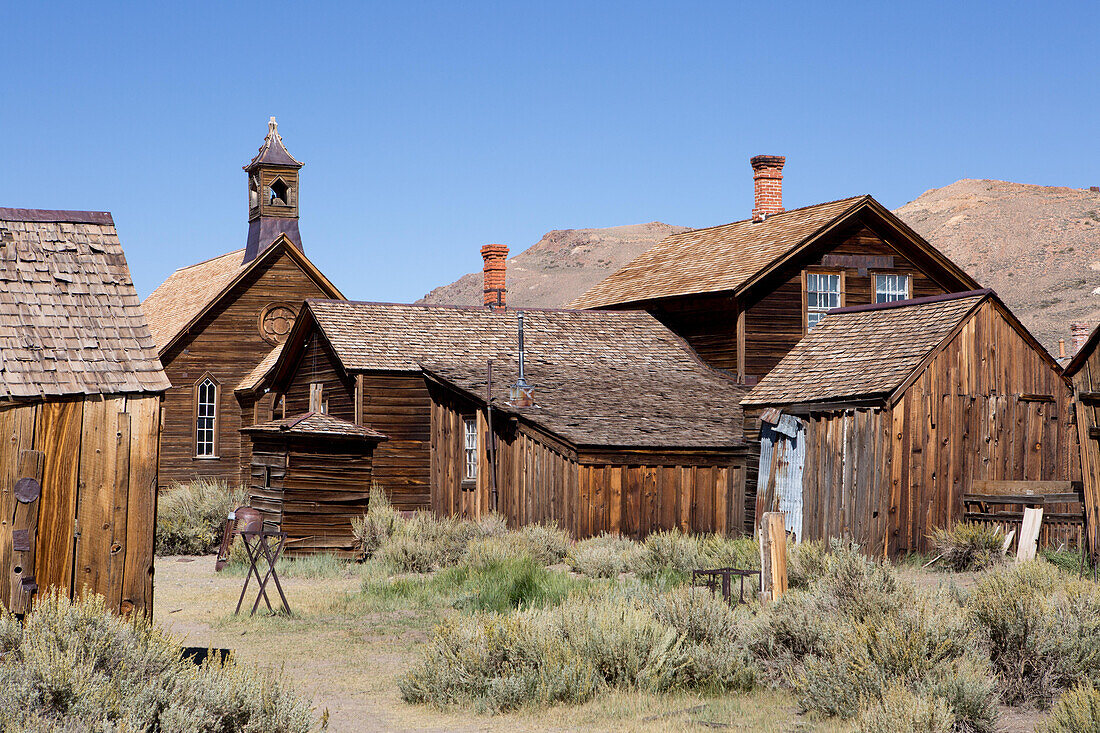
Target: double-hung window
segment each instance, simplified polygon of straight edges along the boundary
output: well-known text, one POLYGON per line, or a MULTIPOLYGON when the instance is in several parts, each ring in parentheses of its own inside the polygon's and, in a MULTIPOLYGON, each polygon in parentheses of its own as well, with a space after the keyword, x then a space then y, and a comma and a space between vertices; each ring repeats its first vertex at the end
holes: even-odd
POLYGON ((465 466, 464 475, 464 482, 473 482, 477 480, 478 460, 478 447, 477 422, 475 417, 463 417, 464 431, 464 459, 465 466))
POLYGON ((873 278, 874 282, 874 303, 886 303, 909 299, 909 276, 904 274, 875 274, 873 278))
POLYGON ((841 275, 837 273, 823 273, 807 272, 806 277, 806 331, 812 329, 829 309, 841 307, 841 275))
POLYGON ((206 377, 196 386, 195 407, 196 420, 195 433, 195 456, 200 457, 216 457, 217 399, 218 386, 211 377, 206 377))

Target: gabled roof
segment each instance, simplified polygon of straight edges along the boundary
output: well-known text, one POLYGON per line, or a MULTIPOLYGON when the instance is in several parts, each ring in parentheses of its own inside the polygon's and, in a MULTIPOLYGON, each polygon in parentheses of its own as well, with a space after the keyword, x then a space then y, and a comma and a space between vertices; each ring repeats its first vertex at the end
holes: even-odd
POLYGON ((865 212, 871 212, 918 247, 967 287, 978 288, 976 282, 869 195, 863 195, 772 214, 762 221, 745 220, 719 226, 671 235, 573 301, 569 306, 580 308, 599 308, 694 294, 743 291, 784 261, 865 212))
POLYGON ((243 168, 247 171, 260 165, 274 165, 300 168, 304 165, 291 156, 287 150, 277 130, 277 124, 275 117, 271 116, 268 123, 269 129, 264 141, 260 147, 256 156, 243 168))
POLYGON ((0 399, 21 399, 86 394, 159 393, 170 387, 140 305, 110 213, 36 210, 0 208, 0 399))
POLYGON ((299 415, 241 428, 241 432, 313 437, 322 437, 328 439, 362 440, 378 442, 387 440, 387 436, 373 429, 322 413, 309 412, 299 415))
POLYGON ((236 387, 234 391, 240 393, 246 393, 255 391, 264 384, 266 378, 272 371, 275 366, 284 346, 283 344, 279 344, 272 349, 256 366, 236 387))
POLYGON ((242 263, 245 250, 238 250, 176 271, 151 293, 142 304, 161 356, 195 323, 226 296, 238 283, 282 253, 286 253, 324 291, 332 297, 343 297, 335 287, 289 239, 281 235, 273 244, 248 263, 242 263))
POLYGON ((993 301, 1001 313, 1057 372, 1058 365, 998 299, 993 291, 988 289, 873 305, 858 306, 831 310, 744 398, 742 405, 774 405, 876 398, 892 394, 909 380, 933 353, 939 349, 984 302, 993 301))
MULTIPOLYGON (((535 386, 536 401, 545 407, 536 413, 524 412, 524 417, 577 444, 682 447, 736 447, 742 442, 741 412, 738 403, 745 390, 729 377, 706 366, 681 339, 644 311, 591 311, 534 309, 523 311, 528 378, 535 386)), ((483 390, 487 360, 493 359, 498 389, 513 381, 518 349, 517 311, 495 312, 484 308, 308 300, 292 330, 273 377, 277 384, 285 383, 314 324, 327 341, 344 372, 379 371, 423 373, 425 369, 465 390, 483 390)))

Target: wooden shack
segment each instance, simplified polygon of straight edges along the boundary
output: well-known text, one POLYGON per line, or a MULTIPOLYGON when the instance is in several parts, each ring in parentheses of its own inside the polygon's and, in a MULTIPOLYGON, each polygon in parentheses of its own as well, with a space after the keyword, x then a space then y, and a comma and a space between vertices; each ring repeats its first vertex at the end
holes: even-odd
MULTIPOLYGON (((675 489, 674 474, 692 482, 699 478, 703 507, 686 504, 690 526, 724 528, 737 533, 744 527, 745 507, 741 466, 747 457, 741 438, 739 399, 745 390, 728 377, 704 365, 680 339, 651 316, 639 311, 607 312, 533 309, 524 311, 530 358, 555 365, 557 378, 573 380, 577 391, 557 398, 563 424, 516 419, 515 441, 539 434, 543 447, 557 446, 577 464, 576 470, 542 470, 550 455, 531 452, 528 479, 542 481, 546 507, 533 491, 519 495, 531 510, 495 505, 517 523, 557 518, 582 535, 612 527, 643 534, 655 526, 674 526, 655 509, 658 487, 671 497, 692 496, 690 488, 675 489), (616 405, 637 418, 632 432, 620 425, 620 434, 634 436, 608 454, 610 437, 598 438, 594 420, 585 432, 569 431, 562 425, 587 410, 584 400, 597 391, 606 394, 605 419, 616 405), (626 515, 605 505, 592 522, 567 514, 582 504, 573 490, 594 474, 599 491, 626 501, 626 515), (672 413, 688 404, 707 407, 710 422, 698 417, 693 430, 674 429, 672 413), (697 389, 705 392, 706 399, 689 398, 697 389), (651 399, 652 394, 664 394, 666 405, 651 399), (726 509, 713 514, 720 501, 726 509)), ((453 369, 482 370, 488 359, 495 359, 504 375, 517 358, 517 312, 478 308, 308 300, 266 385, 292 414, 306 410, 315 398, 331 415, 379 430, 390 438, 375 451, 373 477, 399 509, 471 515, 440 481, 443 444, 434 433, 448 399, 444 390, 457 390, 455 399, 470 400, 453 369), (436 379, 426 380, 424 364, 430 364, 436 379), (448 374, 459 382, 443 385, 448 374)), ((487 489, 477 494, 475 513, 489 510, 487 489)), ((682 516, 671 498, 663 511, 682 516)), ((542 400, 550 399, 553 392, 542 390, 542 400)), ((502 503, 520 499, 501 495, 502 503)))
POLYGON ((741 415, 736 403, 742 392, 733 379, 708 368, 684 347, 646 353, 625 333, 609 343, 602 360, 589 360, 570 351, 567 333, 558 342, 530 339, 525 371, 533 392, 533 405, 515 400, 511 388, 518 379, 516 358, 495 361, 491 389, 486 366, 455 360, 426 365, 432 399, 431 433, 432 509, 439 515, 476 519, 492 511, 502 514, 513 527, 529 523, 557 523, 579 539, 607 532, 638 538, 661 529, 740 535, 743 529, 746 454, 740 429, 741 415))
POLYGON ((241 429, 251 442, 251 463, 248 504, 263 512, 265 524, 288 533, 287 555, 326 553, 351 556, 355 549, 351 521, 366 512, 372 481, 372 457, 375 447, 386 437, 376 431, 320 412, 306 413, 241 429))
MULTIPOLYGON (((801 539, 852 538, 870 552, 892 554, 927 550, 930 530, 948 526, 964 517, 963 497, 980 482, 1058 482, 1066 487, 1081 479, 1070 388, 1056 362, 990 290, 833 310, 741 402, 746 411, 764 419, 756 513, 780 508, 788 512, 789 529, 801 539)), ((1054 544, 1078 541, 1082 521, 1057 507, 1045 525, 1043 539, 1054 544)))
POLYGON ((1094 558, 1100 551, 1100 472, 1100 347, 1100 325, 1090 334, 1065 367, 1064 373, 1071 381, 1073 388, 1080 463, 1082 471, 1083 495, 1087 519, 1088 546, 1094 558))
POLYGON ((164 441, 159 473, 162 486, 199 478, 221 480, 234 487, 247 482, 250 459, 239 428, 273 419, 272 396, 247 389, 273 360, 304 300, 311 297, 341 298, 340 292, 306 256, 298 228, 299 170, 303 165, 288 154, 272 118, 262 147, 245 169, 249 195, 247 240, 244 248, 176 270, 148 296, 142 304, 172 387, 165 396, 164 441))
POLYGON ((50 211, 0 208, 0 479, 0 601, 15 612, 27 611, 34 593, 56 586, 72 597, 86 591, 104 595, 110 610, 151 615, 153 599, 153 563, 161 398, 169 386, 141 309, 111 215, 106 212, 50 211))

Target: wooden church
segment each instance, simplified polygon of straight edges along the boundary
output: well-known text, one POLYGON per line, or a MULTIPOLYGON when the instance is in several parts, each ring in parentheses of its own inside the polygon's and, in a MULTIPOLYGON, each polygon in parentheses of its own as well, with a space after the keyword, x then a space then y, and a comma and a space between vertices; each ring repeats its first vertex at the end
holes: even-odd
POLYGON ((249 463, 243 454, 240 428, 272 419, 271 397, 236 390, 255 381, 257 370, 272 363, 305 298, 344 298, 339 291, 306 256, 299 232, 299 174, 302 164, 287 151, 272 116, 266 138, 255 157, 246 166, 249 204, 247 246, 212 259, 178 269, 141 304, 172 388, 165 394, 159 477, 161 486, 199 478, 225 481, 233 487, 244 481, 241 466, 249 463))

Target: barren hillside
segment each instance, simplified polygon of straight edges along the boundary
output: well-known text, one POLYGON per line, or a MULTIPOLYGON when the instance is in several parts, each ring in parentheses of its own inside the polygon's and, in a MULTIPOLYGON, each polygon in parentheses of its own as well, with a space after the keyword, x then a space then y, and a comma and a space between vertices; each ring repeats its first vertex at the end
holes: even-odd
MULTIPOLYGON (((657 222, 597 229, 577 229, 557 230, 547 233, 539 242, 508 259, 507 284, 509 306, 540 307, 559 307, 582 294, 595 284, 633 259, 667 236, 686 229, 657 222)), ((465 275, 453 283, 436 288, 417 302, 443 304, 478 305, 482 304, 482 275, 480 271, 465 275)))
MULTIPOLYGON (((1069 323, 1076 321, 1095 323, 1100 319, 1100 193, 1072 188, 1038 186, 997 181, 964 179, 939 189, 932 189, 896 211, 899 216, 987 287, 992 287, 1052 353, 1056 353, 1058 337, 1069 339, 1069 323)), ((671 233, 686 229, 655 222, 646 224, 597 229, 555 230, 508 261, 508 304, 531 307, 557 307, 567 303, 671 233)), ((430 292, 419 303, 481 304, 482 275, 478 271, 430 292)))
POLYGON ((1054 354, 1059 336, 1066 339, 1069 348, 1069 323, 1079 320, 1093 324, 1100 318, 1100 193, 1072 188, 1038 186, 990 180, 963 179, 940 189, 932 189, 894 212, 985 286, 993 288, 1033 333, 1054 354))

